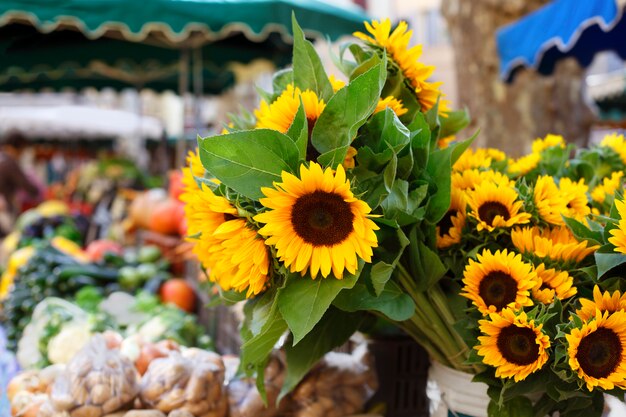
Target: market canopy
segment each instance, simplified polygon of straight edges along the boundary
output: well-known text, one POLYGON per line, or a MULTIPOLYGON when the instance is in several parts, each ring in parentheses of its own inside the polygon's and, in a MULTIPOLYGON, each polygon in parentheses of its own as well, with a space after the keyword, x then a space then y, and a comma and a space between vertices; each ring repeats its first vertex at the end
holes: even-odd
POLYGON ((193 50, 196 61, 200 59, 204 93, 217 93, 234 83, 232 63, 250 63, 262 59, 279 67, 288 63, 291 55, 291 14, 293 10, 308 37, 326 36, 333 39, 360 29, 367 17, 359 7, 339 7, 320 0, 301 2, 294 0, 249 0, 231 1, 203 0, 195 1, 173 0, 157 0, 146 2, 115 0, 103 3, 89 0, 7 0, 0 4, 0 87, 7 92, 27 86, 35 89, 41 86, 56 88, 106 85, 107 80, 113 80, 110 86, 179 90, 181 50, 193 50))
POLYGON ((225 38, 234 33, 242 33, 249 39, 257 42, 265 39, 273 33, 278 33, 290 39, 291 15, 293 10, 306 34, 315 37, 326 36, 333 39, 360 29, 367 16, 358 6, 344 7, 333 5, 330 1, 312 0, 303 1, 293 0, 163 0, 138 1, 118 0, 101 1, 84 0, 3 0, 0 5, 0 27, 12 23, 20 23, 35 26, 42 34, 65 28, 71 28, 82 33, 90 39, 96 39, 104 36, 160 45, 178 46, 183 45, 194 46, 225 38))
POLYGON ((525 67, 531 68, 545 75, 551 74, 557 62, 565 57, 574 57, 583 66, 588 66, 597 52, 608 50, 613 50, 626 60, 626 21, 623 17, 626 0, 555 0, 512 24, 502 27, 497 33, 497 46, 500 59, 500 74, 502 79, 508 82, 513 80, 516 70, 525 67))
POLYGON ((68 106, 57 106, 35 107, 30 106, 0 107, 0 137, 13 133, 17 133, 24 137, 34 139, 57 139, 66 140, 131 138, 158 139, 162 137, 164 129, 163 125, 158 119, 148 116, 142 116, 126 111, 104 109, 93 107, 66 105, 68 106))

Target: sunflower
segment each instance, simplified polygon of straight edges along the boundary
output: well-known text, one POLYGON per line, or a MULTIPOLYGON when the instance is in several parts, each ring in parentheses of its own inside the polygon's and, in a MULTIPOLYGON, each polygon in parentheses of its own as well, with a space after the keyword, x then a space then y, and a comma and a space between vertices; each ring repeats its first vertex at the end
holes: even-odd
POLYGON ((483 358, 485 364, 496 367, 495 377, 509 378, 513 377, 515 382, 521 381, 544 366, 548 359, 548 350, 550 346, 550 341, 548 336, 542 332, 542 324, 536 324, 533 319, 529 321, 526 314, 522 311, 515 313, 511 308, 504 308, 500 314, 494 313, 489 314, 489 319, 484 319, 479 321, 480 330, 483 336, 478 337, 479 344, 474 347, 483 358))
POLYGON ((579 263, 585 258, 594 252, 600 247, 596 245, 588 247, 586 241, 579 242, 573 235, 569 229, 565 227, 549 228, 542 229, 538 227, 534 226, 514 229, 511 234, 512 243, 521 252, 542 259, 547 259, 558 262, 574 262, 579 263))
POLYGON ((508 167, 508 172, 513 175, 518 176, 525 175, 537 167, 541 159, 540 154, 532 153, 521 157, 516 160, 510 160, 508 167))
POLYGON ((470 148, 465 151, 453 165, 453 171, 463 171, 471 169, 480 168, 489 168, 492 162, 492 158, 489 155, 486 149, 482 148, 476 149, 476 150, 470 148))
POLYGON ((384 110, 384 109, 389 108, 399 117, 407 113, 409 111, 403 105, 402 101, 392 96, 387 96, 389 97, 379 99, 375 111, 374 109, 374 114, 384 110))
POLYGON ((302 99, 307 120, 309 124, 309 131, 311 131, 315 123, 321 114, 325 107, 324 101, 318 98, 314 91, 308 90, 302 91, 290 83, 277 99, 273 103, 269 104, 265 101, 261 101, 260 108, 254 111, 257 121, 256 128, 266 128, 276 130, 282 133, 286 133, 294 120, 302 99))
POLYGON ((550 304, 554 301, 555 295, 559 300, 563 300, 573 296, 577 293, 577 288, 573 286, 573 279, 567 271, 560 271, 553 268, 547 269, 544 263, 542 263, 534 269, 540 281, 539 282, 532 291, 533 298, 544 304, 550 304))
POLYGON ((201 162, 199 154, 199 148, 195 152, 189 151, 186 159, 187 165, 182 169, 183 175, 182 179, 183 187, 183 193, 188 193, 198 189, 198 185, 194 177, 204 177, 205 173, 205 170, 201 162))
POLYGON ((357 149, 351 146, 349 146, 345 157, 342 165, 347 169, 351 169, 355 167, 355 157, 358 153, 357 149))
POLYGON ((246 220, 237 216, 238 211, 226 198, 214 194, 208 186, 202 183, 200 188, 187 194, 185 208, 189 235, 198 235, 198 238, 188 238, 194 245, 193 252, 208 271, 210 279, 226 291, 233 289, 239 292, 247 291, 246 297, 250 297, 257 294, 263 290, 269 278, 269 256, 264 242, 255 231, 249 228, 246 220))
POLYGON ((243 219, 232 220, 231 223, 238 223, 226 228, 226 224, 214 232, 214 236, 221 241, 221 249, 214 252, 221 257, 212 268, 211 272, 223 289, 232 289, 238 292, 246 292, 246 297, 250 298, 258 294, 265 289, 269 275, 269 257, 267 248, 264 241, 257 232, 249 227, 243 219))
MULTIPOLYGON (((370 35, 360 32, 355 32, 354 36, 370 44, 375 47, 385 49, 387 55, 400 69, 402 73, 414 90, 423 112, 427 111, 433 107, 439 98, 443 95, 439 89, 441 82, 426 82, 435 70, 435 66, 428 66, 418 61, 423 51, 420 44, 409 48, 412 32, 405 21, 401 21, 391 33, 391 22, 388 18, 380 22, 375 20, 371 24, 365 21, 365 26, 370 35)), ((444 115, 449 112, 447 100, 439 100, 439 113, 444 115)))
POLYGON ((437 248, 446 248, 461 241, 462 230, 465 225, 466 213, 466 205, 465 194, 459 189, 452 188, 451 193, 451 203, 447 212, 437 226, 437 248))
POLYGON ((626 313, 622 311, 613 313, 596 311, 595 319, 583 324, 581 329, 575 328, 565 336, 568 344, 569 365, 586 384, 588 390, 591 391, 596 387, 608 390, 618 387, 624 389, 626 388, 626 357, 624 350, 626 346, 626 313))
POLYGON ((334 93, 335 92, 336 92, 342 88, 345 87, 346 84, 343 80, 337 79, 333 74, 329 75, 329 81, 332 87, 334 93))
POLYGON ((371 263, 372 249, 378 245, 375 231, 379 227, 367 217, 371 209, 366 203, 354 197, 342 165, 338 166, 335 174, 329 167, 324 172, 319 164, 311 163, 309 168, 303 165, 300 169, 300 178, 286 172, 282 173, 282 183, 275 183, 273 188, 264 187, 262 191, 267 198, 260 199, 261 204, 270 210, 255 216, 255 220, 265 224, 258 233, 267 237, 266 244, 275 246, 279 258, 293 272, 299 272, 303 275, 308 271, 314 280, 319 272, 325 278, 332 272, 336 278, 341 279, 345 270, 352 274, 357 272, 357 256, 371 263))
POLYGON ((475 190, 468 192, 468 204, 471 208, 470 215, 478 221, 477 227, 479 231, 485 229, 491 232, 498 227, 510 227, 516 224, 521 224, 528 223, 531 217, 529 213, 519 212, 522 208, 523 202, 518 199, 518 194, 514 188, 506 185, 501 185, 491 182, 484 182, 477 186, 475 190))
POLYGON ((450 146, 451 142, 452 143, 456 140, 456 136, 455 135, 452 135, 439 139, 437 144, 439 148, 444 149, 450 146))
POLYGON ((617 133, 612 133, 612 134, 605 136, 599 145, 603 147, 608 147, 612 149, 617 153, 624 164, 626 164, 626 142, 623 134, 618 135, 617 133))
POLYGON ((461 295, 471 300, 483 315, 500 311, 507 307, 517 310, 523 307, 533 305, 529 291, 537 285, 538 278, 531 265, 522 261, 521 256, 505 250, 492 253, 487 249, 477 256, 477 261, 470 259, 464 271, 463 281, 464 285, 461 295))
POLYGON ((561 178, 559 182, 559 192, 566 205, 566 212, 564 213, 567 217, 571 217, 581 221, 592 212, 588 204, 589 202, 587 197, 588 187, 582 178, 577 183, 568 178, 561 178))
POLYGON ((536 208, 541 219, 553 225, 564 225, 564 221, 560 215, 567 213, 567 205, 565 199, 562 197, 552 176, 540 176, 537 180, 533 190, 533 200, 536 208))
POLYGON ((600 288, 596 285, 593 290, 593 300, 582 298, 580 298, 581 309, 576 310, 576 314, 584 321, 592 319, 595 315, 597 309, 602 313, 607 312, 612 313, 618 311, 626 310, 626 294, 622 295, 619 291, 615 291, 611 294, 609 291, 601 292, 600 288))
POLYGON ((607 196, 612 196, 621 186, 621 182, 623 175, 622 171, 612 173, 610 178, 604 178, 602 184, 597 186, 592 190, 591 195, 592 200, 601 204, 604 203, 607 196))
POLYGON ((532 153, 538 154, 549 148, 556 147, 565 148, 565 142, 563 137, 559 135, 548 134, 544 139, 539 138, 533 141, 532 148, 532 153))
POLYGON ((452 172, 452 187, 465 191, 474 189, 483 182, 491 182, 500 185, 514 187, 515 182, 505 175, 497 171, 491 170, 482 171, 478 169, 470 169, 459 172, 452 172))
POLYGON ((615 205, 618 211, 620 218, 618 223, 618 227, 610 230, 610 234, 613 236, 608 239, 608 241, 615 246, 614 251, 626 254, 626 204, 622 199, 622 201, 615 199, 615 205))

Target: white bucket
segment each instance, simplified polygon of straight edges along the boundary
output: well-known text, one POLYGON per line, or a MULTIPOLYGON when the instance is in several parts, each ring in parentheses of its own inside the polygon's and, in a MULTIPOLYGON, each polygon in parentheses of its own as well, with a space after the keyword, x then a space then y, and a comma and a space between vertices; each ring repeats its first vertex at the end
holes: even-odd
POLYGON ((473 375, 452 369, 436 362, 432 361, 429 371, 427 393, 431 406, 431 417, 448 417, 449 410, 453 416, 459 413, 474 417, 487 417, 487 409, 489 402, 489 398, 487 394, 488 385, 478 382, 472 382, 473 375))

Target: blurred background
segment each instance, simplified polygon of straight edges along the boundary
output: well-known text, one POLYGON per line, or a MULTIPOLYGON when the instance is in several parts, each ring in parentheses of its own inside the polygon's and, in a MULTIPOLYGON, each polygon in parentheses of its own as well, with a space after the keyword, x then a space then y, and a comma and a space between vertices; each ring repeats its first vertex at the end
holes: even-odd
MULTIPOLYGON (((170 39, 156 31, 143 39, 140 32, 90 29, 78 24, 83 15, 59 24, 52 23, 64 6, 31 6, 29 2, 11 1, 2 6, 0 33, 0 143, 25 137, 31 146, 20 147, 23 162, 33 165, 44 182, 52 180, 62 166, 69 170, 76 160, 94 156, 101 149, 130 157, 140 166, 156 173, 181 164, 185 149, 194 147, 197 134, 204 136, 221 131, 228 114, 242 107, 252 111, 260 101, 255 87, 269 89, 272 73, 290 61, 289 19, 277 19, 270 10, 254 21, 259 33, 237 30, 249 24, 247 15, 221 17, 220 30, 211 33, 193 32, 170 39), (102 124, 120 128, 98 131, 93 121, 114 118, 102 124), (78 116, 72 113, 85 108, 95 110, 78 116), (68 154, 68 138, 74 139, 68 154)), ((583 31, 590 16, 568 16, 575 27, 558 29, 564 33, 516 32, 504 37, 498 51, 498 35, 505 26, 517 23, 549 3, 561 4, 566 13, 569 1, 476 0, 468 3, 457 0, 398 0, 381 2, 372 0, 313 2, 311 27, 304 25, 328 67, 332 67, 331 53, 337 53, 343 37, 350 36, 360 18, 406 20, 413 31, 413 43, 423 45, 422 62, 437 66, 432 79, 443 82, 442 90, 455 108, 467 108, 473 120, 466 134, 481 129, 477 145, 497 147, 515 156, 527 152, 532 140, 550 133, 562 134, 568 141, 585 144, 606 128, 614 129, 623 127, 624 87, 624 64, 617 51, 611 51, 612 42, 586 42, 581 51, 546 57, 551 69, 543 75, 530 62, 518 67, 507 81, 503 68, 524 53, 543 58, 542 46, 550 44, 549 36, 561 36, 568 48, 579 41, 578 23, 583 31), (332 25, 314 19, 319 6, 331 8, 344 20, 327 39, 332 25), (536 45, 522 45, 534 36, 536 45)), ((127 22, 132 24, 179 24, 145 13, 144 22, 127 22)), ((608 27, 621 18, 621 9, 613 5, 615 15, 601 16, 608 27)), ((615 0, 594 2, 615 4, 615 0)), ((594 9, 586 13, 604 13, 594 9)))

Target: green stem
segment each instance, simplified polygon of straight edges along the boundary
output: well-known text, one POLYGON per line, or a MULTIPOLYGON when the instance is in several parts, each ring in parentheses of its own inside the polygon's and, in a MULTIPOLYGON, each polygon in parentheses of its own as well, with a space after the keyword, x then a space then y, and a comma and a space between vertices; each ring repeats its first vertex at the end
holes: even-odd
POLYGON ((430 342, 436 346, 439 352, 446 357, 445 363, 450 364, 453 368, 461 370, 473 369, 464 364, 468 354, 468 348, 466 344, 453 327, 454 317, 450 312, 443 294, 434 294, 434 299, 430 299, 426 293, 418 290, 411 276, 402 265, 398 265, 399 277, 400 284, 402 285, 415 302, 416 306, 415 314, 410 319, 418 329, 430 330, 427 333, 423 332, 430 342))

